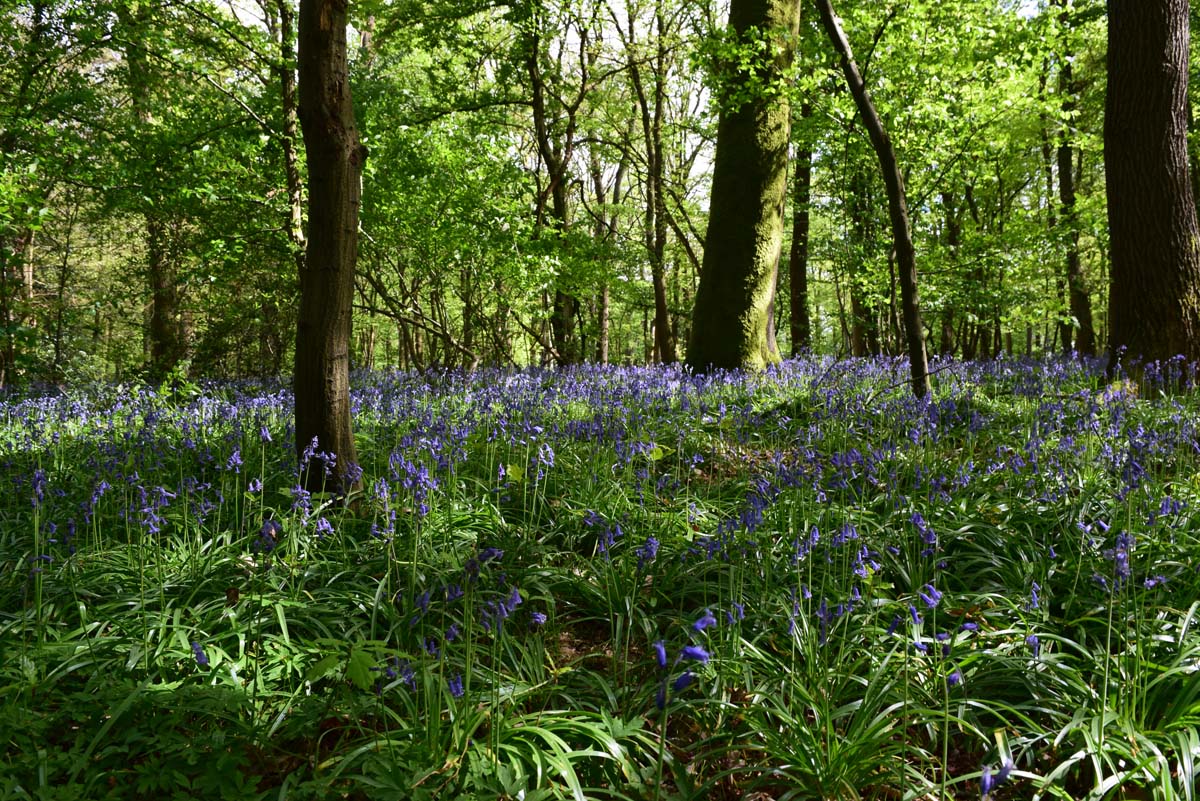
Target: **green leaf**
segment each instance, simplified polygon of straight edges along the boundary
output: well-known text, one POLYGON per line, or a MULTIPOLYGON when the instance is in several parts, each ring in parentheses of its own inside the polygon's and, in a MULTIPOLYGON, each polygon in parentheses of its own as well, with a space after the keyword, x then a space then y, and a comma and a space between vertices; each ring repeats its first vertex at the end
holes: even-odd
POLYGON ((371 669, 374 665, 374 658, 366 652, 361 650, 352 650, 346 665, 346 677, 360 690, 368 690, 372 684, 371 669))
POLYGON ((319 660, 309 668, 305 675, 305 680, 311 682, 319 680, 325 676, 335 668, 339 666, 341 662, 339 655, 335 654, 331 654, 326 656, 319 660))

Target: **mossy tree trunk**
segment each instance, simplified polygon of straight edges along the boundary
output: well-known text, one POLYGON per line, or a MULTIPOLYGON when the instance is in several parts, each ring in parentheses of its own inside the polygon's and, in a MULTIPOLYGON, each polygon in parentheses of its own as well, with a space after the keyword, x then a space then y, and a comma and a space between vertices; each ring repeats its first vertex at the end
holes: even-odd
POLYGON ((764 38, 771 46, 758 51, 767 54, 750 75, 744 71, 730 75, 724 88, 725 102, 719 120, 708 228, 687 359, 693 369, 738 368, 761 369, 780 358, 771 335, 772 303, 782 243, 790 129, 790 105, 781 86, 793 57, 800 16, 800 0, 732 0, 728 24, 741 44, 764 38))

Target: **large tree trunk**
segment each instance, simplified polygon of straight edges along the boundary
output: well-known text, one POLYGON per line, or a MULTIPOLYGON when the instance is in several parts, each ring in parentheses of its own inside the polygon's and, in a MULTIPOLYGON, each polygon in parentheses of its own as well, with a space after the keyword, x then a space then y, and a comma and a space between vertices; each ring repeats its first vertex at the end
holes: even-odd
POLYGON ((1110 373, 1123 356, 1154 361, 1182 354, 1190 359, 1200 358, 1200 237, 1188 174, 1186 142, 1189 26, 1187 0, 1109 0, 1108 63, 1108 90, 1105 112, 1104 150, 1112 258, 1110 297, 1110 373))
POLYGON ((823 26, 840 58, 841 66, 879 161, 889 201, 889 216, 891 220, 897 262, 913 392, 918 397, 924 397, 930 389, 923 325, 920 316, 915 257, 903 182, 889 138, 877 113, 854 60, 849 43, 834 13, 830 0, 816 0, 823 26))
MULTIPOLYGON (((790 300, 790 332, 792 357, 812 347, 811 326, 808 304, 808 277, 811 183, 813 156, 811 145, 806 142, 797 146, 794 158, 794 178, 792 236, 789 254, 790 300)), ((806 102, 801 109, 801 120, 811 116, 810 107, 806 102)))
POLYGON ((301 459, 315 437, 318 452, 334 457, 314 456, 302 478, 307 489, 346 492, 356 487, 360 478, 352 429, 349 390, 349 358, 360 199, 360 178, 366 154, 355 125, 346 55, 346 0, 302 0, 299 15, 299 114, 307 156, 309 205, 307 257, 300 275, 301 301, 297 329, 294 384, 296 419, 296 449, 301 459))
MULTIPOLYGON (((743 367, 758 370, 780 359, 771 342, 770 331, 773 294, 782 242, 790 128, 790 106, 785 92, 756 92, 734 108, 727 100, 719 121, 708 227, 701 276, 693 313, 693 326, 686 360, 696 370, 743 367)), ((799 0, 732 0, 728 25, 740 41, 752 32, 775 41, 764 62, 756 65, 757 79, 772 87, 783 78, 791 63, 800 14, 799 0)), ((725 97, 733 97, 747 81, 747 74, 733 75, 725 97)))

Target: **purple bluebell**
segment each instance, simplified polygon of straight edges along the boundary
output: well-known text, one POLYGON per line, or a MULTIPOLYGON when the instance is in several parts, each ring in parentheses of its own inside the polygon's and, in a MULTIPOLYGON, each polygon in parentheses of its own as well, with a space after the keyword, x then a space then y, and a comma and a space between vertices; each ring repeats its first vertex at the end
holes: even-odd
POLYGON ((191 641, 191 647, 196 664, 200 667, 209 667, 210 661, 201 644, 197 641, 191 641))
POLYGON ((653 643, 652 646, 654 650, 657 664, 660 669, 665 669, 668 664, 667 654, 664 641, 660 640, 653 643))
POLYGON ((268 553, 276 547, 283 536, 284 532, 282 525, 278 521, 271 519, 264 521, 260 529, 258 539, 256 543, 256 549, 268 553))
POLYGON ((700 618, 697 619, 692 625, 693 630, 699 632, 717 623, 717 619, 712 614, 710 609, 706 608, 700 618))
POLYGON ((638 566, 639 570, 644 568, 647 564, 655 559, 660 545, 658 540, 652 536, 648 536, 645 543, 634 551, 638 558, 638 566))
POLYGON ((464 694, 464 681, 461 673, 453 676, 448 679, 447 684, 449 691, 454 698, 461 698, 464 694))
POLYGON ((682 648, 678 659, 682 660, 686 659, 700 662, 701 664, 705 664, 709 661, 710 657, 709 653, 701 646, 693 645, 687 645, 682 648))

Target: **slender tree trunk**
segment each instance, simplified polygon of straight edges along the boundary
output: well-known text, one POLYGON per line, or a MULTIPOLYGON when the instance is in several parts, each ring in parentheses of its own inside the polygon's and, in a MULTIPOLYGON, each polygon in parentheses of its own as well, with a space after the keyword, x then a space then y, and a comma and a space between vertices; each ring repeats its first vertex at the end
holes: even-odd
POLYGON ((913 392, 919 398, 929 393, 930 386, 923 328, 919 305, 916 264, 903 181, 889 138, 876 111, 854 60, 849 43, 833 10, 830 0, 815 0, 819 9, 822 23, 840 58, 841 66, 878 158, 887 192, 899 275, 913 392))
MULTIPOLYGON (((961 217, 961 207, 956 203, 955 196, 949 191, 944 191, 940 194, 945 217, 945 240, 951 266, 959 269, 962 228, 961 217)), ((941 326, 938 352, 943 356, 952 356, 957 344, 954 329, 955 309, 948 303, 941 313, 941 326)))
MULTIPOLYGON (((149 200, 144 216, 144 239, 147 255, 147 277, 151 300, 147 322, 149 371, 152 377, 161 378, 187 356, 187 342, 180 309, 180 296, 174 264, 169 252, 169 227, 159 187, 155 185, 149 169, 142 174, 147 177, 141 191, 149 200)), ((153 77, 145 46, 148 28, 153 22, 148 18, 146 6, 129 7, 117 5, 117 16, 126 38, 124 54, 128 70, 128 86, 132 107, 140 125, 148 132, 153 121, 149 100, 153 77)))
POLYGON ((284 157, 286 186, 288 195, 288 218, 286 233, 291 244, 298 275, 303 269, 306 249, 303 226, 303 185, 299 163, 298 142, 298 115, 294 68, 296 58, 295 25, 290 0, 276 0, 279 18, 280 64, 277 71, 283 116, 283 135, 281 143, 284 157))
MULTIPOLYGON (((810 230, 811 186, 813 155, 811 145, 806 142, 797 146, 793 162, 794 179, 792 237, 789 253, 791 355, 796 356, 812 347, 811 319, 809 315, 808 289, 809 235, 810 230)), ((801 105, 800 118, 804 120, 811 116, 811 107, 807 102, 801 105)))
MULTIPOLYGON (((532 93, 531 101, 536 141, 539 155, 547 169, 550 206, 554 234, 561 239, 569 223, 568 204, 568 170, 574 146, 577 113, 589 84, 587 61, 583 62, 579 94, 565 110, 566 117, 565 131, 560 141, 552 135, 547 100, 547 87, 540 63, 541 51, 541 33, 535 30, 528 37, 526 62, 532 93)), ((549 323, 553 357, 560 366, 576 363, 580 360, 576 322, 579 299, 561 286, 556 286, 550 306, 549 323)), ((545 196, 538 198, 537 223, 540 228, 545 206, 545 196)), ((586 50, 586 34, 581 34, 581 50, 586 50)))
MULTIPOLYGON (((1070 48, 1064 44, 1059 75, 1059 85, 1064 123, 1061 130, 1057 153, 1057 160, 1062 220, 1067 229, 1066 278, 1070 311, 1076 328, 1074 350, 1083 356, 1095 356, 1096 346, 1090 297, 1081 263, 1079 242, 1080 238, 1078 214, 1076 206, 1073 138, 1072 134, 1077 88, 1073 79, 1070 48)), ((1070 23, 1066 0, 1059 0, 1060 19, 1065 29, 1070 23)))
POLYGON ((1108 90, 1105 111, 1104 148, 1112 261, 1110 296, 1110 372, 1123 357, 1165 360, 1180 354, 1189 359, 1200 359, 1200 236, 1188 173, 1186 130, 1189 25, 1187 0, 1109 0, 1108 90))
POLYGON ((307 258, 300 276, 301 298, 297 330, 294 385, 296 417, 296 446, 301 462, 315 437, 319 456, 314 456, 302 475, 306 488, 347 492, 357 487, 361 478, 352 430, 349 391, 350 348, 360 200, 360 178, 367 151, 359 139, 352 102, 346 54, 347 3, 343 0, 301 0, 299 20, 299 115, 307 157, 309 210, 307 258))
MULTIPOLYGON (((741 367, 759 370, 779 360, 779 353, 771 347, 772 302, 782 242, 784 208, 787 191, 787 167, 790 132, 790 109, 786 92, 756 93, 733 108, 727 98, 719 119, 708 230, 688 352, 688 364, 698 370, 741 367)), ((774 42, 755 69, 769 87, 782 80, 791 63, 799 25, 799 0, 732 0, 728 26, 740 41, 754 31, 774 42)), ((746 82, 747 74, 730 77, 732 90, 746 82)))

